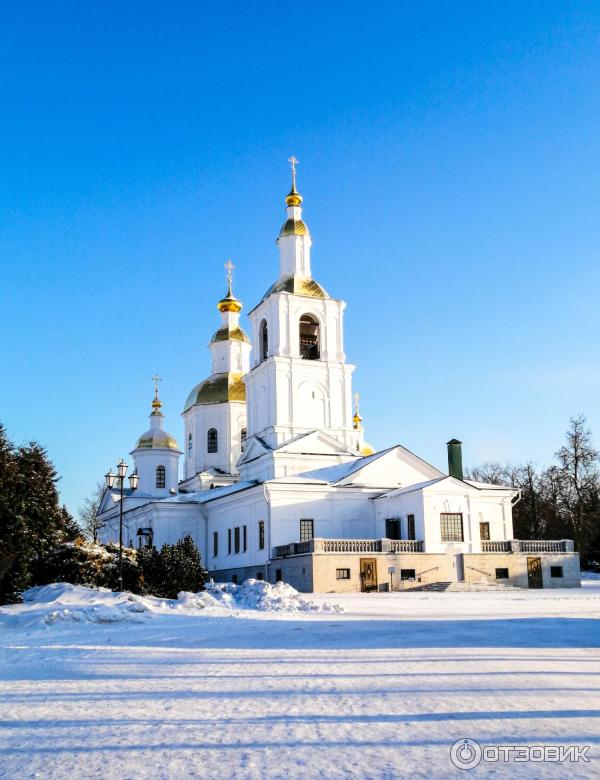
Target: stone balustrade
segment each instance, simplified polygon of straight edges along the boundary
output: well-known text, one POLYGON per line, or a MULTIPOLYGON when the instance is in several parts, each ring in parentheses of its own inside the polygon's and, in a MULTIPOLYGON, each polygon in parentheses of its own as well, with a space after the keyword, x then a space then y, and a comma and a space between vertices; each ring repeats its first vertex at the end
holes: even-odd
POLYGON ((274 558, 313 553, 326 553, 340 554, 347 553, 354 554, 391 553, 410 553, 423 552, 423 540, 406 540, 372 539, 363 540, 347 539, 326 539, 317 538, 302 542, 297 542, 274 547, 274 558))
POLYGON ((484 553, 519 553, 559 553, 574 552, 574 544, 572 540, 566 540, 517 540, 495 541, 481 541, 481 551, 484 553))

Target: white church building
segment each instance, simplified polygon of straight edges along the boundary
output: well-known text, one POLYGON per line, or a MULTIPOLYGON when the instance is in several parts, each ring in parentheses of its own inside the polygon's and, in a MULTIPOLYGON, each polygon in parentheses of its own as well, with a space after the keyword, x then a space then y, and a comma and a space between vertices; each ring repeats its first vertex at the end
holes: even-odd
MULTIPOLYGON (((139 482, 136 491, 125 490, 123 502, 123 540, 127 546, 172 543, 190 534, 199 548, 204 562, 214 580, 240 582, 248 578, 288 582, 301 591, 347 591, 446 587, 448 583, 496 583, 529 587, 579 586, 579 561, 571 541, 513 540, 512 509, 521 496, 512 488, 464 480, 460 441, 448 441, 449 473, 444 473, 399 444, 375 453, 365 439, 357 398, 352 392, 353 365, 347 363, 344 347, 344 302, 331 296, 312 276, 310 231, 302 218, 302 197, 296 189, 295 162, 292 157, 292 188, 286 199, 286 217, 278 237, 279 276, 249 313, 251 337, 239 325, 242 303, 233 295, 230 263, 227 293, 217 306, 222 321, 210 340, 211 374, 192 389, 183 405, 183 448, 164 430, 162 406, 156 386, 148 431, 141 435, 131 453, 139 482)), ((119 491, 106 489, 98 511, 102 543, 119 539, 119 491)))

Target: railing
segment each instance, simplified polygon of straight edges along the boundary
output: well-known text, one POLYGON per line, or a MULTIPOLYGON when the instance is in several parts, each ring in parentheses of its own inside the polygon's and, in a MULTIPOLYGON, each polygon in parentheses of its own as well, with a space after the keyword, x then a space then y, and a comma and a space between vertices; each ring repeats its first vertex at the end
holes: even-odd
POLYGON ((475 571, 487 577, 491 577, 492 576, 490 573, 476 567, 471 566, 469 565, 465 565, 465 568, 475 571))
POLYGON ((511 541, 482 541, 481 544, 482 552, 495 553, 511 552, 511 541))
POLYGON ((296 542, 285 545, 275 546, 273 557, 283 557, 313 553, 339 554, 350 553, 368 554, 377 553, 418 553, 423 552, 423 540, 400 540, 378 539, 359 540, 349 539, 320 539, 316 538, 305 542, 296 542))
POLYGON ((508 540, 506 541, 482 541, 481 546, 482 552, 487 553, 519 552, 528 553, 549 553, 574 552, 573 540, 508 540))

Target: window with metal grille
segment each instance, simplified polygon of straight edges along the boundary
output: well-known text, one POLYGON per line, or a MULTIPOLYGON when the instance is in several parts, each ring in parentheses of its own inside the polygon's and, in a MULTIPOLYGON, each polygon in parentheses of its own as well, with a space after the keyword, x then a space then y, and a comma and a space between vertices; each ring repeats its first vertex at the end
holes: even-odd
POLYGON ((496 568, 495 571, 495 578, 498 579, 508 579, 509 577, 509 572, 508 568, 496 568))
POLYGON ((166 484, 166 473, 165 468, 162 464, 156 467, 156 488, 165 488, 166 484))
POLYGON ((242 428, 241 431, 240 436, 241 452, 243 453, 245 450, 247 438, 247 428, 242 428))
POLYGON ((218 555, 218 532, 216 531, 214 532, 213 533, 213 557, 217 557, 218 555))
POLYGON ((550 569, 551 577, 554 578, 562 578, 563 576, 563 567, 561 566, 551 566, 550 569))
POLYGON ((415 518, 414 514, 408 514, 407 517, 407 538, 410 540, 416 540, 415 529, 415 518))
POLYGON ((308 541, 314 537, 314 523, 313 519, 300 519, 300 542, 308 541))
POLYGON ((480 534, 480 540, 490 540, 490 531, 489 522, 479 522, 480 534))
POLYGON ((236 554, 240 552, 240 529, 239 527, 235 527, 234 532, 234 550, 236 554))
POLYGON ((350 569, 348 568, 340 568, 336 569, 336 579, 350 579, 350 569))
POLYGON ((462 513, 441 513, 440 517, 441 523, 441 540, 444 542, 461 542, 464 540, 463 531, 463 518, 462 513))
POLYGON ((299 347, 300 355, 303 359, 316 360, 320 359, 319 336, 319 324, 316 318, 311 315, 303 315, 300 320, 299 325, 299 347))
POLYGON ((264 521, 259 521, 258 526, 258 533, 259 549, 264 549, 265 545, 265 525, 264 521))
POLYGON ((218 434, 216 428, 210 428, 207 433, 207 453, 216 453, 218 450, 218 434))

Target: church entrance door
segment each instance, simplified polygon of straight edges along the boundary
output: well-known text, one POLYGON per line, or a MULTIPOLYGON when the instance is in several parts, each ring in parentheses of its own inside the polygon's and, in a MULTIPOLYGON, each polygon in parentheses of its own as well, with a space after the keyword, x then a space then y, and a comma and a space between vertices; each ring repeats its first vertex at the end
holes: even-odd
POLYGON ((527 557, 528 580, 529 588, 534 588, 539 589, 543 588, 542 574, 541 559, 538 557, 527 557))
POLYGON ((360 558, 360 565, 361 591, 366 592, 377 590, 377 563, 375 558, 360 558))

